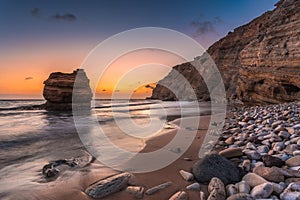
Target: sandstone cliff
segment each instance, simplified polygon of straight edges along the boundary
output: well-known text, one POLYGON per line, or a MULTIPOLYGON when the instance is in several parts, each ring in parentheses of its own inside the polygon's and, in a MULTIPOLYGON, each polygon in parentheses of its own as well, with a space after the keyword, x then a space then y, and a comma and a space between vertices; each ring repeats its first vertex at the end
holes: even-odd
MULTIPOLYGON (((276 8, 272 11, 269 11, 247 24, 237 28, 226 36, 212 45, 207 51, 218 67, 223 79, 228 99, 238 99, 250 103, 274 103, 288 101, 300 100, 300 15, 300 0, 281 0, 276 4, 276 8)), ((180 95, 186 97, 190 96, 190 91, 186 90, 180 84, 176 84, 175 70, 184 75, 191 84, 195 91, 198 100, 205 100, 209 98, 206 86, 202 79, 195 69, 190 69, 192 63, 185 63, 174 67, 168 76, 161 80, 153 91, 151 98, 166 100, 178 100, 178 98, 164 86, 171 84, 173 88, 177 88, 181 90, 180 95)), ((207 64, 203 63, 198 64, 196 68, 202 68, 207 64)))
POLYGON ((43 83, 45 84, 43 94, 44 97, 47 101, 44 107, 48 110, 72 110, 72 102, 77 106, 84 108, 90 108, 91 104, 92 94, 89 84, 89 80, 85 73, 82 69, 78 69, 72 73, 65 73, 57 72, 51 73, 48 79, 43 83), (76 87, 74 90, 75 78, 76 80, 76 87), (73 94, 74 91, 74 96, 73 94))

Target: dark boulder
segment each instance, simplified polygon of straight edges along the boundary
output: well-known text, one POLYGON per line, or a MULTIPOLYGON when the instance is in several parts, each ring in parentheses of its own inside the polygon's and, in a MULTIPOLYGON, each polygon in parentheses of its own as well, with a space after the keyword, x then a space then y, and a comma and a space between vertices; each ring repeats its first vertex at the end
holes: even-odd
POLYGON ((227 185, 231 183, 235 183, 240 181, 242 174, 241 170, 237 167, 230 161, 224 157, 216 154, 212 154, 207 156, 195 163, 192 169, 192 173, 193 173, 197 182, 202 183, 209 183, 212 178, 216 177, 222 180, 225 185, 227 185))

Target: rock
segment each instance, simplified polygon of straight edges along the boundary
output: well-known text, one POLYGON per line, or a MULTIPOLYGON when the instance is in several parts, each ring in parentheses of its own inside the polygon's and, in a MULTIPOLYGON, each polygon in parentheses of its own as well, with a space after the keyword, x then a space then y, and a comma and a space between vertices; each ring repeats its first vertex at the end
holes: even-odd
POLYGON ((251 187, 254 187, 261 184, 265 183, 269 182, 268 181, 258 175, 254 173, 249 173, 245 175, 242 180, 246 181, 251 187))
POLYGON ((226 192, 227 196, 230 196, 238 193, 238 189, 236 188, 234 184, 230 184, 226 186, 226 192))
POLYGON ((284 189, 285 188, 281 185, 276 183, 272 183, 273 189, 273 193, 274 193, 278 195, 282 193, 284 189))
MULTIPOLYGON (((299 52, 298 34, 300 17, 299 13, 300 2, 297 0, 282 0, 277 3, 275 9, 265 13, 253 20, 249 23, 235 29, 226 36, 208 48, 207 53, 211 56, 221 73, 228 99, 233 102, 260 103, 275 103, 300 100, 299 89, 300 85, 299 52)), ((151 99, 171 100, 186 99, 194 98, 192 94, 196 94, 196 99, 201 100, 209 99, 209 93, 203 77, 211 78, 211 74, 203 73, 210 62, 204 55, 198 57, 193 61, 175 66, 169 74, 163 79, 159 81, 152 93, 151 99), (179 81, 176 72, 179 72, 191 86, 191 90, 187 89, 185 84, 179 81), (203 72, 202 77, 198 71, 203 72), (179 94, 177 97, 174 93, 179 94)))
POLYGON ((173 184, 171 183, 173 182, 165 182, 165 183, 155 186, 149 189, 145 192, 147 195, 153 195, 155 193, 168 187, 173 184))
POLYGON ((249 184, 245 181, 242 181, 238 183, 238 191, 241 193, 245 193, 249 194, 251 189, 249 184))
POLYGON ((225 140, 226 145, 227 144, 228 145, 232 145, 233 144, 235 140, 233 136, 228 138, 225 140))
POLYGON ((168 199, 170 200, 188 200, 188 194, 184 191, 180 191, 178 192, 177 192, 168 199))
POLYGON ((268 153, 269 149, 270 148, 266 145, 261 145, 263 146, 259 146, 257 149, 257 150, 260 154, 264 153, 268 153))
POLYGON ((296 129, 300 129, 300 123, 295 125, 291 128, 296 129))
POLYGON ((208 183, 213 177, 217 177, 221 179, 225 185, 232 183, 238 182, 240 179, 240 170, 231 162, 224 157, 221 156, 216 154, 212 154, 207 156, 195 163, 192 169, 192 173, 193 173, 196 180, 200 183, 208 183))
POLYGON ((299 166, 300 164, 300 155, 298 156, 296 156, 289 159, 285 161, 285 162, 287 166, 292 167, 299 166))
POLYGON ((199 194, 200 200, 206 200, 207 199, 205 193, 202 191, 201 190, 199 194))
POLYGON ((253 169, 253 173, 254 173, 264 178, 269 181, 273 182, 277 182, 278 183, 284 181, 284 177, 280 171, 279 172, 278 168, 274 167, 268 168, 270 167, 257 167, 253 169))
POLYGON ((271 166, 281 167, 286 163, 279 158, 269 155, 264 155, 262 158, 263 162, 266 167, 273 167, 271 166))
POLYGON ((271 194, 273 191, 273 187, 271 183, 264 183, 259 185, 258 185, 253 188, 251 192, 251 196, 255 198, 255 199, 262 198, 268 198, 271 194))
POLYGON ((227 200, 254 200, 254 199, 250 194, 244 193, 240 193, 233 195, 227 198, 227 200))
POLYGON ((224 184, 219 178, 215 177, 213 178, 212 178, 208 186, 208 190, 210 194, 208 198, 208 200, 225 200, 226 196, 226 194, 224 184))
POLYGON ((285 200, 296 200, 300 199, 300 183, 290 183, 288 186, 280 196, 280 199, 285 200))
POLYGON ((276 142, 273 147, 273 150, 278 152, 279 151, 283 150, 285 147, 285 146, 284 142, 276 142))
POLYGON ((135 198, 140 199, 142 199, 144 194, 144 187, 140 186, 129 186, 126 188, 126 192, 135 196, 135 198))
POLYGON ((200 192, 200 184, 198 183, 193 183, 187 186, 186 187, 187 190, 199 190, 200 192))
POLYGON ((295 182, 298 183, 296 182, 300 183, 300 178, 287 178, 285 181, 285 183, 288 185, 291 183, 295 182))
POLYGON ((122 173, 97 181, 88 187, 85 191, 85 193, 89 196, 93 198, 101 198, 111 194, 119 191, 126 187, 131 176, 131 174, 127 173, 122 173))
POLYGON ((63 73, 59 72, 51 73, 48 79, 44 81, 45 87, 44 85, 43 95, 46 100, 45 109, 53 111, 72 110, 72 105, 77 108, 85 110, 89 110, 91 106, 92 94, 89 84, 89 80, 86 75, 83 69, 78 69, 72 73, 63 73))
POLYGON ((278 135, 279 136, 285 139, 287 139, 291 136, 290 135, 287 131, 280 131, 278 135))
POLYGON ((242 164, 242 167, 244 171, 249 172, 251 168, 251 161, 247 159, 248 160, 244 160, 242 164))
POLYGON ((295 156, 300 155, 300 150, 297 150, 293 152, 293 156, 295 156))
POLYGON ((194 175, 190 173, 183 170, 180 170, 179 172, 185 181, 192 181, 194 179, 194 175))
POLYGON ((242 149, 241 148, 237 148, 231 147, 232 148, 228 148, 223 150, 219 152, 219 155, 223 156, 227 158, 229 158, 238 157, 243 155, 242 149))
POLYGON ((246 154, 249 159, 254 160, 259 160, 261 158, 261 154, 255 150, 251 150, 247 151, 244 151, 245 155, 246 154))

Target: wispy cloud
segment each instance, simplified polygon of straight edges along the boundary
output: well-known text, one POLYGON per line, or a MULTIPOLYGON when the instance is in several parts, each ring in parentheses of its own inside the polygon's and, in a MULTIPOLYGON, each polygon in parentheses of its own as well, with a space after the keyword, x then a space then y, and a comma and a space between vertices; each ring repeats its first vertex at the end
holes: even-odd
POLYGON ((26 77, 25 80, 29 80, 33 79, 33 77, 26 77))
POLYGON ((204 20, 201 18, 200 18, 197 20, 193 20, 191 23, 191 24, 195 29, 195 36, 203 35, 212 33, 216 33, 216 28, 214 27, 218 24, 223 23, 223 19, 222 21, 221 17, 217 16, 212 20, 204 20))
POLYGON ((68 13, 64 13, 66 14, 56 14, 51 17, 53 19, 60 21, 67 21, 71 22, 72 21, 76 21, 77 19, 77 18, 74 14, 68 13))

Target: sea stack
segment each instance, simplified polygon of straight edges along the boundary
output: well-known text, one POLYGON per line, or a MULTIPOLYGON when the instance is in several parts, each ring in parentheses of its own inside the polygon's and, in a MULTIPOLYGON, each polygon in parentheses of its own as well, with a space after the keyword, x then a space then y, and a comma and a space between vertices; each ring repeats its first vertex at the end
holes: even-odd
POLYGON ((73 71, 73 73, 67 73, 57 72, 51 73, 48 79, 44 81, 44 85, 43 96, 47 101, 45 105, 46 110, 53 111, 69 111, 75 107, 80 108, 85 110, 91 108, 92 93, 91 89, 89 85, 89 80, 86 74, 83 69, 78 69, 73 71))

